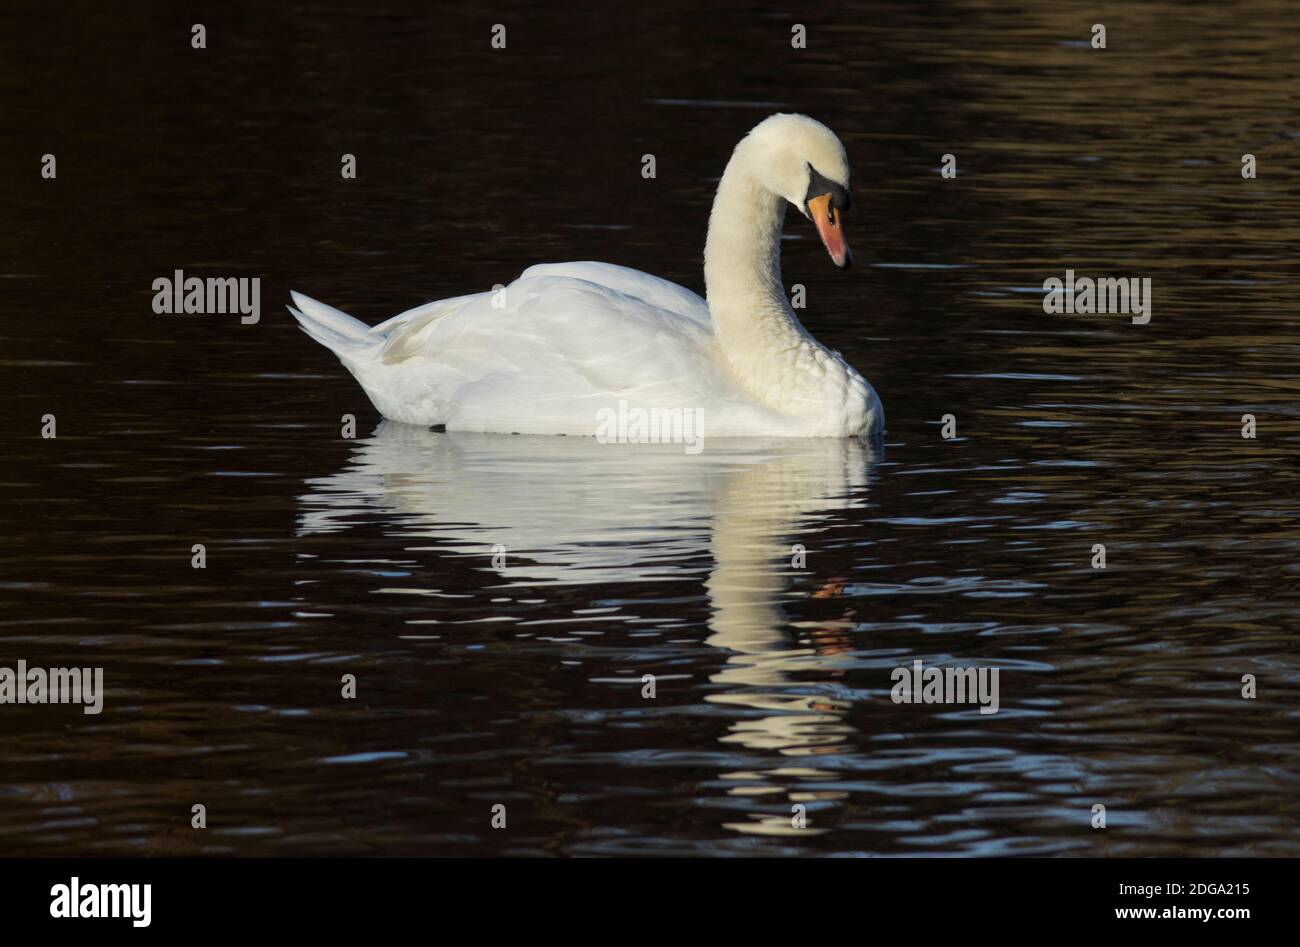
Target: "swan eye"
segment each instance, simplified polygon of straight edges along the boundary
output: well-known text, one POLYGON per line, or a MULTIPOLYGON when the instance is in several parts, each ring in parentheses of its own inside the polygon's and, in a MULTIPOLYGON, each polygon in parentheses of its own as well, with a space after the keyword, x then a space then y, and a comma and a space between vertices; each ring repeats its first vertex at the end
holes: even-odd
POLYGON ((851 197, 846 187, 827 178, 818 172, 812 165, 808 163, 809 183, 804 205, 808 205, 816 196, 825 195, 829 197, 832 205, 841 212, 848 210, 851 205, 851 197))

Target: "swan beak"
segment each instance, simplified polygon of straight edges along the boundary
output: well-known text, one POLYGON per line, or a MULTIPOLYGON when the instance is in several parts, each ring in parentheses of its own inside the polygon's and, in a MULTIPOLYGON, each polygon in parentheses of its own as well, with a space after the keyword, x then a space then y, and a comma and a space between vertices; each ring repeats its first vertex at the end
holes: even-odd
POLYGON ((848 269, 852 261, 852 255, 845 236, 842 211, 831 204, 832 194, 828 193, 808 200, 808 209, 822 242, 835 265, 842 270, 848 269))

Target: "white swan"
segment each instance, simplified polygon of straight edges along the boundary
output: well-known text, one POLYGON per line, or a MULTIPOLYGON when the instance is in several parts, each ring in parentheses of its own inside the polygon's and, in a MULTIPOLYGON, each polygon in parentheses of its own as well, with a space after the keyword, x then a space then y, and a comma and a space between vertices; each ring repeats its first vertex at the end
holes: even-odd
POLYGON ((614 412, 666 413, 692 411, 700 430, 709 436, 844 437, 880 433, 884 414, 872 386, 839 355, 818 343, 799 322, 783 292, 779 245, 787 201, 812 220, 833 262, 843 270, 851 261, 841 218, 848 205, 849 170, 843 146, 831 130, 807 116, 779 114, 762 121, 737 145, 716 191, 705 248, 706 301, 679 285, 621 266, 590 262, 534 265, 504 289, 425 304, 373 327, 296 292, 290 310, 306 332, 335 353, 387 419, 456 431, 594 435, 614 412))

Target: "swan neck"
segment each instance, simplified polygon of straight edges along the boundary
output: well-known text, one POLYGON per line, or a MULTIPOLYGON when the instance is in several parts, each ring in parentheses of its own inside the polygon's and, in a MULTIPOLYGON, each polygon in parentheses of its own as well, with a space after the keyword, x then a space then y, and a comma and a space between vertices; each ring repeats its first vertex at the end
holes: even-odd
POLYGON ((780 244, 787 202, 762 184, 742 143, 729 162, 717 189, 711 213, 705 251, 705 279, 707 299, 716 336, 731 367, 753 395, 762 398, 774 376, 784 372, 790 351, 809 338, 786 299, 781 273, 780 244))

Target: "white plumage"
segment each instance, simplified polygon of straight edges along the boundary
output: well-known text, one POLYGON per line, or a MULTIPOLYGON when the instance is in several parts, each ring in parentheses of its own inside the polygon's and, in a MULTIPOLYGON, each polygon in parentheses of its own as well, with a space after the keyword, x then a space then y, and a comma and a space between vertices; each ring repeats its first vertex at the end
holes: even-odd
POLYGON ((805 213, 812 170, 848 189, 848 169, 841 144, 825 126, 803 116, 777 115, 762 122, 737 146, 715 196, 704 256, 709 301, 676 284, 626 267, 592 262, 535 265, 502 290, 452 298, 418 307, 374 327, 296 292, 290 310, 308 334, 336 353, 386 419, 421 425, 445 424, 448 430, 534 434, 595 435, 602 417, 620 409, 697 412, 704 436, 851 436, 879 432, 884 416, 872 386, 839 356, 818 343, 799 322, 784 295, 780 274, 779 239, 787 200, 805 213))

